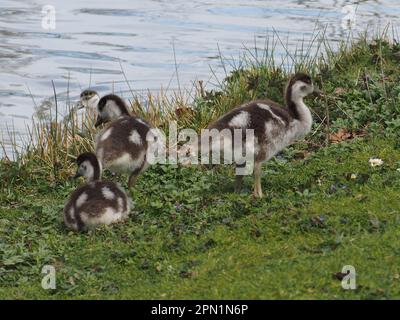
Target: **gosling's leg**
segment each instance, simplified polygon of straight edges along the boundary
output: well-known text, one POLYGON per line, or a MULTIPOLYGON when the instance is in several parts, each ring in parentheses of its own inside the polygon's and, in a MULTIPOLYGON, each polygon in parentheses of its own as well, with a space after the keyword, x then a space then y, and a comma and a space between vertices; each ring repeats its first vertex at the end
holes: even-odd
POLYGON ((138 176, 138 175, 135 171, 133 172, 132 172, 129 178, 128 183, 128 188, 131 189, 133 187, 137 180, 138 176))
POLYGON ((142 165, 138 168, 135 169, 130 175, 128 182, 128 188, 131 189, 134 185, 136 182, 139 175, 142 171, 144 167, 145 161, 143 161, 142 165))
POLYGON ((254 165, 254 196, 257 198, 262 198, 263 196, 263 194, 261 184, 261 173, 262 163, 260 162, 256 162, 254 165))

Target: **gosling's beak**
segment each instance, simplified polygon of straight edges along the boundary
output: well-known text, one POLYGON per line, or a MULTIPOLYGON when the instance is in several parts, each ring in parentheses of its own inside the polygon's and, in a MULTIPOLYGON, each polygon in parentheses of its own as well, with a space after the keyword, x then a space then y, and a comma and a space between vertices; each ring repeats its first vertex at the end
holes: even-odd
POLYGON ((323 92, 316 86, 314 84, 314 87, 313 94, 319 97, 322 96, 323 96, 323 92))
POLYGON ((82 103, 81 101, 78 101, 75 105, 76 110, 79 110, 84 108, 85 107, 82 103))
POLYGON ((75 176, 72 178, 76 179, 82 176, 79 172, 76 172, 75 176))
POLYGON ((96 123, 95 124, 96 129, 98 127, 103 123, 103 119, 102 118, 98 116, 97 119, 96 123))

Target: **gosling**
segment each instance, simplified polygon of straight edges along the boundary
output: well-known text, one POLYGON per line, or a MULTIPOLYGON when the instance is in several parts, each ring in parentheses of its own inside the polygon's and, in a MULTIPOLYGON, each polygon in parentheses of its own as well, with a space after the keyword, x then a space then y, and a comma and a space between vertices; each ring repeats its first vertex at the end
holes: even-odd
POLYGON ((76 173, 75 178, 82 176, 86 178, 86 183, 74 191, 70 197, 64 208, 64 221, 67 227, 75 231, 86 231, 94 228, 99 225, 109 225, 124 220, 128 217, 130 210, 130 200, 122 189, 112 182, 100 180, 101 176, 101 165, 96 156, 92 153, 82 153, 77 159, 78 168, 76 173))
MULTIPOLYGON (((285 101, 286 107, 268 99, 264 100, 255 100, 235 108, 208 126, 208 129, 216 129, 220 132, 225 129, 229 129, 233 137, 234 129, 241 129, 243 139, 246 141, 246 129, 254 129, 254 196, 260 199, 263 195, 261 184, 261 176, 262 164, 270 159, 286 147, 298 140, 304 138, 310 131, 313 123, 311 112, 303 100, 307 96, 314 92, 320 92, 314 87, 311 77, 303 73, 297 73, 289 79, 285 89, 285 101)), ((243 179, 243 175, 236 175, 235 190, 240 191, 243 179)), ((240 164, 236 163, 236 168, 240 168, 247 164, 240 164)))
POLYGON ((95 90, 88 89, 81 92, 79 101, 75 104, 68 114, 64 119, 69 125, 79 130, 81 134, 86 134, 89 128, 93 127, 93 122, 97 115, 97 105, 100 99, 99 95, 95 90))
POLYGON ((146 121, 137 116, 129 114, 127 105, 118 95, 110 94, 101 98, 97 106, 97 120, 95 126, 97 127, 104 123, 111 122, 95 137, 95 146, 96 154, 103 167, 108 169, 113 172, 130 174, 127 187, 131 188, 135 183, 139 174, 146 170, 149 166, 151 162, 148 158, 148 153, 157 157, 157 150, 164 150, 164 146, 162 137, 159 131, 154 128, 146 121))

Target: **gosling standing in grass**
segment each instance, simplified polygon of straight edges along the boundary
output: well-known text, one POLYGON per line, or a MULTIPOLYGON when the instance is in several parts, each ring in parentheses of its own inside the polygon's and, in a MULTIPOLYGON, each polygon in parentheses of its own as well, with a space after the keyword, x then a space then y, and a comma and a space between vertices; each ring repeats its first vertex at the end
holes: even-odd
POLYGON ((97 105, 100 99, 99 95, 96 91, 89 89, 82 91, 80 95, 80 99, 78 103, 76 105, 77 110, 82 109, 89 110, 95 112, 96 112, 97 108, 97 105))
POLYGON ((87 182, 72 193, 64 209, 64 220, 67 227, 75 231, 84 231, 95 227, 102 224, 107 225, 124 220, 128 215, 130 211, 130 200, 122 189, 112 182, 100 180, 101 174, 101 166, 96 156, 92 153, 83 153, 77 159, 78 170, 75 177, 84 176, 87 182))
POLYGON ((104 167, 114 172, 123 173, 129 173, 128 187, 131 188, 134 184, 139 174, 145 170, 149 165, 147 157, 148 148, 155 148, 151 150, 160 150, 163 146, 161 137, 156 130, 153 129, 149 123, 139 117, 130 115, 126 104, 118 95, 110 94, 101 98, 97 106, 98 117, 95 126, 97 127, 103 123, 112 122, 96 136, 95 147, 97 156, 104 167))
MULTIPOLYGON (((233 135, 233 129, 242 129, 242 137, 246 140, 246 129, 254 129, 254 194, 257 198, 263 196, 261 185, 261 171, 263 162, 267 161, 283 149, 298 140, 303 138, 306 134, 310 132, 312 124, 312 118, 310 110, 305 104, 303 100, 306 96, 314 92, 314 87, 311 78, 307 75, 302 73, 298 73, 291 77, 287 84, 285 91, 285 99, 286 107, 270 100, 258 100, 247 103, 236 108, 223 116, 208 127, 210 129, 216 129, 220 131, 224 129, 229 129, 233 135)), ((237 174, 236 179, 236 191, 240 190, 243 176, 237 174)))
POLYGON ((76 104, 73 109, 74 113, 74 118, 71 118, 72 114, 67 118, 70 120, 74 120, 78 127, 84 128, 86 126, 91 127, 92 123, 97 115, 97 105, 100 99, 99 95, 96 91, 89 89, 83 91, 80 95, 80 100, 76 104), (79 111, 83 108, 83 112, 79 111))

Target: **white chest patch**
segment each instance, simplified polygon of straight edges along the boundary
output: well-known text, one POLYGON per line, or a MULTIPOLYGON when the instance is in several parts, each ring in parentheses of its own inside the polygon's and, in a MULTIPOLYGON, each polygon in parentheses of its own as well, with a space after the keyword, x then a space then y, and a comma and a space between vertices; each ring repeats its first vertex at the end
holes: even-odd
POLYGON ((118 221, 121 219, 122 213, 120 212, 115 208, 111 207, 107 207, 103 215, 101 216, 100 221, 103 224, 108 225, 118 221))
POLYGON ((87 193, 83 193, 77 198, 76 203, 76 207, 78 208, 80 207, 87 201, 88 197, 87 193))
POLYGON ((110 169, 113 169, 118 172, 123 171, 127 171, 129 172, 131 168, 132 159, 129 153, 125 152, 125 153, 121 155, 121 156, 110 163, 106 165, 108 165, 110 169))
POLYGON ((109 207, 105 207, 102 211, 96 215, 91 215, 85 212, 83 212, 81 216, 82 220, 89 229, 96 227, 96 226, 102 224, 107 225, 120 221, 123 214, 116 209, 117 208, 109 207))
POLYGON ((133 129, 130 134, 129 137, 129 141, 130 141, 135 144, 140 145, 142 144, 142 140, 140 135, 137 130, 133 129))
POLYGON ((243 128, 247 127, 250 121, 250 115, 249 113, 245 111, 241 111, 239 114, 232 118, 230 122, 229 121, 229 126, 239 128, 243 128))
POLYGON ((101 134, 100 141, 104 141, 111 135, 113 128, 111 128, 107 129, 102 135, 101 134))
POLYGON ((102 193, 105 199, 109 200, 113 200, 115 198, 115 194, 107 187, 103 187, 102 189, 102 193))
POLYGON ((112 161, 107 163, 106 166, 107 167, 111 170, 117 172, 131 172, 136 169, 142 166, 145 158, 146 152, 145 150, 138 154, 136 158, 132 158, 129 153, 125 152, 118 158, 112 161))

